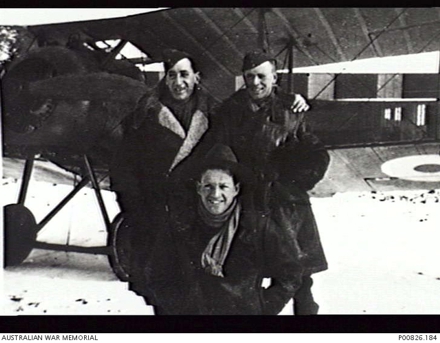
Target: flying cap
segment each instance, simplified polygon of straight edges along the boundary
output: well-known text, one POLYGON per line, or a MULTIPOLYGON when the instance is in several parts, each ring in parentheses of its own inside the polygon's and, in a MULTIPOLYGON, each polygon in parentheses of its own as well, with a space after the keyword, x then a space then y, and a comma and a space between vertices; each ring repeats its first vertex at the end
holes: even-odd
POLYGON ((239 182, 251 183, 255 181, 251 170, 238 162, 237 157, 229 146, 221 144, 216 144, 208 151, 204 157, 199 159, 190 169, 190 178, 198 180, 202 173, 209 169, 224 169, 228 170, 236 177, 239 182))
POLYGON ((276 65, 276 59, 270 55, 270 54, 260 50, 255 50, 257 51, 253 51, 246 54, 243 60, 243 64, 242 69, 243 72, 250 69, 254 68, 267 61, 270 61, 276 65))
POLYGON ((192 58, 189 54, 183 51, 178 50, 174 49, 165 49, 162 53, 162 60, 164 64, 165 72, 166 72, 173 67, 176 63, 185 58, 187 58, 190 60, 194 71, 196 71, 193 59, 192 58))

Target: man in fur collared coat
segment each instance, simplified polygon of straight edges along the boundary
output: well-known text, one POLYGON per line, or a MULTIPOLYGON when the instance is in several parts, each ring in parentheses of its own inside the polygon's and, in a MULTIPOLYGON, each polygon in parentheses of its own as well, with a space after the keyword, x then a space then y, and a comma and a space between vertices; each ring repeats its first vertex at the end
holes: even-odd
POLYGON ((111 166, 111 177, 112 189, 117 193, 117 199, 124 217, 124 226, 130 230, 130 256, 131 260, 129 270, 131 288, 135 291, 140 291, 142 286, 138 281, 143 264, 153 244, 157 231, 163 226, 167 217, 166 206, 167 188, 172 187, 173 179, 178 179, 179 169, 188 162, 190 155, 196 154, 200 147, 200 142, 209 126, 209 115, 216 103, 212 97, 199 87, 200 76, 192 58, 184 52, 170 49, 164 51, 163 56, 166 74, 164 79, 149 93, 141 100, 134 115, 132 124, 129 128, 111 166))

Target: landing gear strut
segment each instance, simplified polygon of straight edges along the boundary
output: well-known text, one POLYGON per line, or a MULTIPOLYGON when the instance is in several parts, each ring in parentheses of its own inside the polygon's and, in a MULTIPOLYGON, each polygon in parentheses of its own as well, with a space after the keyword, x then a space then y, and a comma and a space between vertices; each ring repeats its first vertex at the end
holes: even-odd
POLYGON ((84 159, 86 174, 82 179, 64 199, 38 223, 30 210, 24 206, 27 191, 34 163, 34 156, 26 161, 18 203, 5 206, 4 211, 5 225, 4 266, 6 267, 19 265, 28 257, 33 248, 99 254, 103 254, 108 255, 110 264, 114 272, 120 279, 124 281, 128 280, 128 271, 129 232, 125 228, 122 215, 118 215, 111 224, 100 191, 99 184, 88 158, 85 154, 84 159), (86 186, 90 181, 93 187, 104 220, 108 236, 107 246, 84 247, 80 246, 55 244, 41 242, 37 241, 37 234, 82 188, 86 186))

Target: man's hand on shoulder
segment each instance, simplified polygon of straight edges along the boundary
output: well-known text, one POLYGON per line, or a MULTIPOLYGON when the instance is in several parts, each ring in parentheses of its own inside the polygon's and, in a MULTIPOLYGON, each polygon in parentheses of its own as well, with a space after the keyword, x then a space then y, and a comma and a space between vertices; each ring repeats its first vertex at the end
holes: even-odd
POLYGON ((292 111, 295 113, 305 112, 309 110, 310 109, 310 105, 309 105, 304 97, 300 94, 295 94, 295 98, 291 107, 292 111))

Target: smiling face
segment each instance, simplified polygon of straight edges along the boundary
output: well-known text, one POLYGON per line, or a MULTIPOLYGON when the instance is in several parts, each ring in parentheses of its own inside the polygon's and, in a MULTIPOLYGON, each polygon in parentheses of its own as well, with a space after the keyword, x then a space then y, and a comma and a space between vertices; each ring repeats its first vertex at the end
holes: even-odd
POLYGON ((231 174, 226 171, 217 169, 208 169, 203 173, 199 182, 197 182, 197 193, 200 195, 202 203, 208 212, 212 214, 217 215, 224 213, 231 205, 235 198, 238 194, 240 189, 239 183, 236 184, 231 174))
POLYGON ((251 97, 255 100, 259 100, 268 97, 271 93, 274 86, 277 80, 276 67, 269 61, 267 61, 251 69, 245 70, 243 74, 246 85, 246 88, 251 97))
POLYGON ((191 62, 188 58, 183 58, 174 65, 173 67, 168 70, 165 78, 165 82, 171 94, 174 99, 183 101, 188 99, 192 94, 194 90, 195 85, 199 83, 199 73, 194 71, 191 62))

